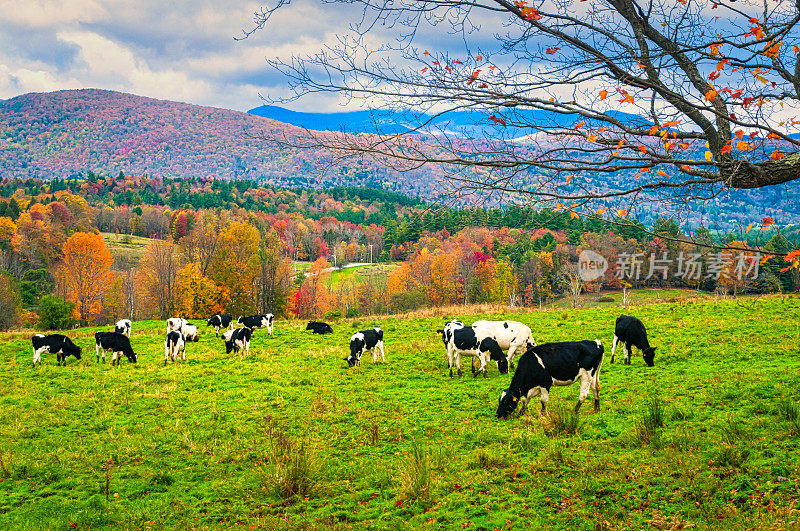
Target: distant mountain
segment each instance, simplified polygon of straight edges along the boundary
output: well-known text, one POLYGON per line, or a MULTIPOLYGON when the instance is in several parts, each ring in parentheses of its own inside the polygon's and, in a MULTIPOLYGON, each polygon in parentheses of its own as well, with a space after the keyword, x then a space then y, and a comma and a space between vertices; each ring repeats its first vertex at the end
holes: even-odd
MULTIPOLYGON (((488 113, 464 111, 455 111, 434 117, 410 111, 376 110, 325 113, 299 112, 272 105, 265 105, 248 110, 248 113, 303 128, 319 131, 342 131, 352 133, 373 133, 378 132, 383 134, 414 133, 419 131, 419 125, 425 123, 425 133, 459 135, 480 138, 497 135, 498 127, 488 119, 488 113)), ((526 110, 513 110, 517 119, 539 127, 570 127, 584 119, 577 115, 563 114, 553 112, 526 110)), ((651 124, 639 116, 620 112, 611 112, 612 115, 630 124, 639 123, 648 128, 651 124)), ((535 131, 530 128, 509 128, 508 133, 514 136, 525 136, 535 131)))
MULTIPOLYGON (((276 107, 261 107, 249 113, 153 99, 104 90, 88 89, 26 94, 0 102, 0 178, 66 178, 91 171, 102 175, 117 174, 186 178, 199 177, 260 180, 276 186, 322 188, 338 186, 366 186, 434 201, 444 189, 441 180, 445 171, 434 164, 406 172, 389 169, 371 159, 339 161, 326 149, 294 149, 268 138, 298 139, 304 132, 300 127, 325 131, 374 132, 376 124, 384 132, 407 130, 421 116, 387 111, 332 113, 299 113, 276 107)), ((696 220, 702 218, 723 227, 745 225, 769 215, 782 224, 800 222, 800 202, 795 200, 800 183, 789 183, 783 186, 725 193, 704 204, 687 204, 682 218, 696 220)), ((441 133, 493 137, 497 130, 482 114, 461 112, 433 121, 441 133)), ((630 187, 635 175, 619 171, 610 175, 579 175, 569 185, 604 192, 630 187)), ((647 194, 638 197, 636 213, 645 224, 664 214, 663 205, 647 194)), ((535 113, 525 117, 537 124, 573 125, 577 117, 535 113)), ((448 197, 449 203, 478 204, 482 198, 448 197)), ((493 142, 488 140, 472 144, 476 150, 491 150, 493 142)), ((642 119, 631 115, 619 115, 629 122, 642 119)), ((525 130, 515 130, 510 136, 525 137, 525 130)), ((519 143, 521 150, 528 149, 528 143, 519 143)))
POLYGON ((154 99, 105 90, 86 89, 27 94, 0 102, 0 178, 62 178, 91 171, 102 174, 117 173, 175 177, 211 177, 229 179, 260 179, 275 185, 316 187, 341 185, 372 186, 422 197, 433 172, 424 170, 412 175, 389 171, 370 161, 341 165, 334 164, 324 176, 320 170, 321 163, 330 160, 330 153, 288 148, 263 139, 267 137, 295 137, 303 132, 290 125, 242 112, 154 99))

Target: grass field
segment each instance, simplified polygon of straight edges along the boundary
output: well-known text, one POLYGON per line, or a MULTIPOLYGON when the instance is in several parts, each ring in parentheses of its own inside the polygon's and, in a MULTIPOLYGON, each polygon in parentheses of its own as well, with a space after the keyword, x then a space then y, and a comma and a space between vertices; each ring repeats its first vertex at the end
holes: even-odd
POLYGON ((221 341, 206 330, 199 343, 187 345, 187 362, 163 365, 163 322, 135 323, 132 341, 140 362, 113 367, 94 362, 92 328, 68 332, 84 350, 84 359, 57 368, 54 356, 45 354, 43 366, 31 367, 30 333, 0 333, 0 529, 155 529, 170 528, 363 529, 685 529, 798 529, 800 358, 800 298, 772 298, 692 301, 647 305, 629 310, 647 324, 651 342, 658 347, 655 367, 648 369, 638 355, 630 366, 608 363, 614 320, 621 310, 610 308, 459 315, 465 319, 514 318, 530 325, 538 342, 600 338, 608 354, 602 370, 601 413, 593 414, 587 405, 577 418, 566 412, 577 399, 578 385, 551 391, 550 418, 531 413, 504 422, 494 419, 498 396, 512 378, 491 367, 488 379, 447 378, 443 347, 433 331, 452 316, 436 309, 411 315, 335 322, 332 336, 309 336, 301 322, 277 321, 273 338, 257 330, 249 356, 226 355, 221 341), (365 358, 358 369, 346 369, 347 340, 355 330, 376 326, 385 330, 387 364, 376 364, 365 358))
POLYGON ((136 265, 140 259, 151 239, 127 234, 118 234, 103 232, 101 234, 111 254, 118 262, 122 261, 126 264, 131 264, 136 265))

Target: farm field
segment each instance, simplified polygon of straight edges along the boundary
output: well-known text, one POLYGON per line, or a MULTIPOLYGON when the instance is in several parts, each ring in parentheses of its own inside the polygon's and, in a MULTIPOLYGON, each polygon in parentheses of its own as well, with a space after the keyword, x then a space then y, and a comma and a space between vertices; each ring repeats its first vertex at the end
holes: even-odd
POLYGON ((333 335, 314 336, 304 331, 305 321, 276 321, 274 337, 257 330, 249 356, 228 355, 210 328, 203 327, 200 342, 187 345, 187 361, 163 365, 163 322, 134 322, 132 342, 140 363, 95 363, 92 327, 68 332, 84 350, 83 359, 57 368, 54 355, 43 355, 43 366, 31 367, 30 331, 0 334, 0 529, 229 529, 525 529, 797 529, 799 521, 800 298, 764 297, 755 299, 678 301, 631 308, 625 312, 643 319, 656 352, 655 367, 647 368, 639 355, 627 366, 609 363, 614 321, 621 308, 488 311, 452 315, 436 309, 407 315, 336 321, 333 335), (538 417, 536 401, 524 417, 501 421, 494 418, 498 396, 511 380, 491 364, 488 379, 470 377, 468 360, 462 378, 447 379, 444 349, 434 330, 453 317, 521 320, 530 326, 537 342, 600 338, 607 350, 602 370, 601 412, 594 415, 588 402, 577 418, 567 412, 577 400, 578 384, 550 391, 550 417, 538 417), (358 369, 346 369, 347 340, 354 331, 375 326, 384 328, 387 363, 375 365, 367 355, 358 369))
POLYGON ((149 238, 126 234, 116 234, 108 232, 102 232, 101 234, 110 252, 117 262, 122 260, 123 262, 137 264, 147 246, 152 240, 149 238))

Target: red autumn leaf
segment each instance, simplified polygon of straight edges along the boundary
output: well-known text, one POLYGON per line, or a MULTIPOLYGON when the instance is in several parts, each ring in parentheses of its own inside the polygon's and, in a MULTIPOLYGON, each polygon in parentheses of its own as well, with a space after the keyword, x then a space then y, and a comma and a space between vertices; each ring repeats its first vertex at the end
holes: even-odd
POLYGON ((763 226, 769 226, 775 223, 774 218, 770 217, 766 217, 762 218, 761 222, 763 226))
POLYGON ((771 160, 779 160, 785 156, 781 151, 776 150, 772 152, 770 156, 771 160))
POLYGON ((768 140, 769 139, 779 139, 780 137, 778 134, 771 132, 767 135, 768 140))
POLYGON ((579 129, 585 125, 585 121, 582 120, 574 126, 575 131, 576 130, 579 129))
POLYGON ((666 127, 674 127, 680 124, 682 120, 670 120, 672 121, 668 121, 663 124, 666 127))
POLYGON ((425 73, 428 69, 428 67, 424 67, 422 70, 422 73, 425 73))
POLYGON ((476 62, 477 61, 481 61, 483 59, 481 55, 479 55, 475 57, 476 62))
POLYGON ((668 174, 662 170, 658 170, 655 172, 659 175, 666 177, 668 177, 668 174))
POLYGON ((721 148, 721 153, 726 154, 731 152, 732 150, 732 146, 729 144, 726 145, 721 148))
POLYGON ((485 83, 481 83, 483 84, 480 84, 478 88, 483 89, 488 87, 489 86, 485 83))
POLYGON ((560 51, 560 47, 551 47, 546 49, 546 54, 555 54, 559 49, 560 51))
POLYGON ((454 60, 453 63, 456 64, 463 65, 463 62, 459 60, 454 60))
POLYGON ((426 49, 424 52, 424 55, 429 55, 429 53, 426 49))
POLYGON ((712 102, 716 99, 717 95, 717 91, 712 89, 705 93, 705 99, 710 102, 712 102))
POLYGON ((720 77, 720 75, 719 71, 713 71, 708 77, 709 80, 714 81, 720 77))
POLYGON ((608 94, 609 93, 605 90, 602 90, 599 92, 600 100, 603 100, 607 98, 608 94))
POLYGON ((501 125, 504 127, 508 126, 507 125, 505 121, 499 118, 495 115, 492 115, 488 118, 496 124, 501 125))
POLYGON ((638 148, 639 151, 643 153, 646 153, 647 151, 646 147, 643 145, 639 145, 638 148))

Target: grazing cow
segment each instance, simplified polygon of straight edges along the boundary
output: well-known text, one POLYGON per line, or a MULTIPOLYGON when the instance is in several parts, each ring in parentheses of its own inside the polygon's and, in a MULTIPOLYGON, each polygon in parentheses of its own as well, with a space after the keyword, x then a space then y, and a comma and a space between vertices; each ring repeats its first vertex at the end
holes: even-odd
POLYGON ((137 363, 137 356, 131 347, 130 340, 122 334, 115 332, 95 332, 96 348, 96 353, 98 363, 102 352, 103 362, 105 362, 105 350, 112 351, 112 365, 120 363, 121 357, 124 354, 131 363, 137 363))
POLYGON ((179 353, 182 354, 182 360, 185 361, 185 341, 182 333, 178 331, 173 331, 166 334, 165 343, 165 351, 164 366, 166 366, 169 358, 174 362, 179 353))
POLYGON ((383 331, 379 328, 375 328, 370 330, 363 330, 352 335, 350 339, 350 356, 344 359, 348 362, 348 366, 351 367, 360 364, 361 356, 368 351, 371 351, 373 355, 373 361, 377 362, 378 349, 380 351, 381 359, 385 363, 385 353, 383 339, 383 331))
POLYGON ((199 342, 199 332, 197 326, 193 325, 189 323, 185 322, 179 330, 183 337, 186 342, 199 342))
POLYGON ((235 352, 233 353, 238 353, 243 350, 248 354, 253 331, 248 326, 227 331, 222 336, 225 342, 226 348, 226 353, 235 352))
POLYGON ((615 350, 618 342, 624 343, 625 347, 625 353, 624 364, 630 365, 630 361, 631 351, 634 346, 642 352, 645 363, 650 367, 654 366, 654 358, 656 347, 651 347, 649 344, 646 330, 643 324, 638 318, 621 314, 616 320, 615 331, 612 347, 612 354, 610 362, 614 364, 615 354, 615 350))
POLYGON ((271 337, 273 334, 273 323, 274 315, 270 313, 265 315, 256 315, 245 317, 239 317, 237 323, 253 330, 260 328, 266 328, 271 337))
POLYGON ((122 319, 115 323, 115 332, 120 333, 124 335, 130 339, 131 334, 132 322, 127 319, 122 319))
POLYGON ((484 377, 488 377, 485 368, 488 359, 496 361, 500 372, 504 374, 508 372, 508 364, 507 359, 496 340, 491 337, 479 337, 473 327, 449 328, 447 324, 444 330, 439 331, 446 346, 448 355, 448 364, 451 379, 453 375, 453 365, 458 369, 458 375, 462 376, 461 365, 461 356, 466 355, 479 358, 481 362, 481 370, 475 371, 473 362, 473 376, 477 376, 482 370, 484 377))
MULTIPOLYGON (((495 339, 502 350, 507 350, 506 356, 510 369, 514 368, 513 358, 518 353, 524 353, 526 349, 526 345, 536 345, 529 327, 519 322, 513 321, 494 321, 480 320, 472 323, 472 328, 476 331, 476 335, 480 338, 491 337, 495 339)), ((485 371, 485 365, 480 368, 485 371)))
POLYGON ((184 325, 188 324, 188 320, 181 318, 174 317, 167 319, 167 327, 166 332, 168 333, 172 331, 180 331, 184 325))
POLYGON ((314 321, 310 321, 307 325, 306 330, 311 330, 313 334, 328 334, 333 333, 332 327, 328 323, 314 321))
POLYGON ((526 353, 522 355, 509 387, 501 394, 496 414, 497 418, 507 418, 515 409, 518 401, 522 399, 523 405, 519 414, 523 415, 529 400, 539 394, 542 406, 541 411, 545 415, 551 387, 568 385, 581 380, 579 399, 573 411, 577 413, 591 390, 594 395, 595 411, 599 411, 600 405, 599 395, 600 387, 599 377, 603 358, 604 349, 600 341, 588 341, 549 343, 536 346, 528 346, 526 353))
POLYGON ((44 334, 37 334, 31 337, 33 352, 33 362, 34 368, 38 362, 41 366, 41 354, 45 352, 57 354, 57 365, 62 365, 66 366, 66 357, 72 355, 80 361, 82 349, 76 346, 67 336, 60 334, 42 335, 44 334))
POLYGON ((216 337, 219 337, 219 332, 221 328, 230 328, 233 319, 232 318, 231 314, 217 314, 207 320, 207 326, 211 326, 215 328, 216 337))

